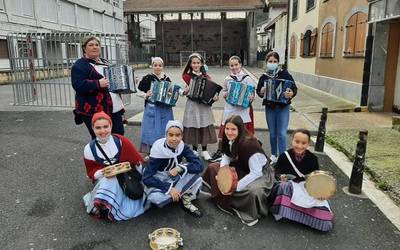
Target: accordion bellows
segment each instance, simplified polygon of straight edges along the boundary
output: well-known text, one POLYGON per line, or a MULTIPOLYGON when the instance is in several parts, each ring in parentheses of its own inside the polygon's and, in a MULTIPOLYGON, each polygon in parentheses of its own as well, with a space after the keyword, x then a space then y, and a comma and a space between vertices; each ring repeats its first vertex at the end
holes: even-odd
POLYGON ((179 90, 181 89, 181 85, 180 84, 176 84, 166 81, 154 81, 151 83, 151 87, 152 95, 148 100, 153 103, 161 103, 172 106, 175 106, 179 97, 179 90))
POLYGON ((229 90, 228 94, 227 99, 226 99, 229 104, 236 106, 241 106, 244 108, 248 108, 251 104, 250 100, 251 94, 252 96, 256 88, 252 85, 247 85, 249 84, 234 81, 230 81, 229 84, 229 90))
POLYGON ((108 67, 104 68, 104 77, 108 79, 109 81, 109 91, 114 93, 123 94, 128 94, 135 93, 137 92, 136 85, 134 79, 134 75, 133 71, 131 67, 127 65, 115 65, 108 67))

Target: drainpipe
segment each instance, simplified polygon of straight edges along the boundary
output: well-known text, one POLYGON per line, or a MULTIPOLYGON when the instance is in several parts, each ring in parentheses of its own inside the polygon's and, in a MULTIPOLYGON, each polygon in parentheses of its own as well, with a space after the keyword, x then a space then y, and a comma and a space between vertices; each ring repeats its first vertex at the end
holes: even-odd
POLYGON ((289 32, 290 16, 290 0, 288 0, 287 3, 288 3, 287 8, 287 19, 286 36, 286 40, 285 57, 285 62, 283 66, 284 69, 288 69, 288 54, 289 38, 289 32))
POLYGON ((373 26, 373 22, 368 25, 368 35, 366 41, 366 47, 364 64, 363 75, 362 87, 361 94, 361 99, 360 106, 367 106, 368 104, 368 96, 370 81, 371 70, 372 60, 372 55, 373 43, 374 37, 372 33, 373 26))

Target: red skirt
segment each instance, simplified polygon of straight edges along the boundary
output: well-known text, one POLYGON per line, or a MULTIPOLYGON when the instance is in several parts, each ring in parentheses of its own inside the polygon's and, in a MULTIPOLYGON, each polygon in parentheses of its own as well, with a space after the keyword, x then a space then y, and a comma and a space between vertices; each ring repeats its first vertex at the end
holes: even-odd
MULTIPOLYGON (((252 105, 250 105, 249 116, 250 114, 251 122, 247 123, 244 123, 245 127, 248 131, 249 133, 253 135, 255 134, 254 121, 254 114, 253 110, 252 105)), ((222 124, 221 124, 218 135, 218 138, 221 139, 223 138, 224 130, 225 126, 222 124)))

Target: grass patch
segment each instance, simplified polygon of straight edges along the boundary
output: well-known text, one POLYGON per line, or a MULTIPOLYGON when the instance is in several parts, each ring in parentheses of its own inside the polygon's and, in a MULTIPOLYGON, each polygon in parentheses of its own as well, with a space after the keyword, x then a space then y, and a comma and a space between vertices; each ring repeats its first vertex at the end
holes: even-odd
MULTIPOLYGON (((384 191, 386 191, 397 204, 400 205, 400 133, 395 130, 387 128, 377 128, 368 131, 366 158, 366 172, 370 174, 372 178, 376 183, 377 187, 384 191)), ((358 138, 359 130, 341 130, 337 131, 328 132, 326 139, 326 142, 338 150, 342 152, 353 162, 358 138)))

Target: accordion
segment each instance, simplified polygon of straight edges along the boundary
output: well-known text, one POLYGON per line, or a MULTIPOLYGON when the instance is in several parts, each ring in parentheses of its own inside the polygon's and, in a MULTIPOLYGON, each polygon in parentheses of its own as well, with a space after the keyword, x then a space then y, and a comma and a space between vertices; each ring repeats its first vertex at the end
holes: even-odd
POLYGON ((131 67, 127 65, 120 65, 118 66, 114 65, 109 67, 104 68, 104 77, 108 79, 109 81, 109 91, 114 93, 125 94, 137 93, 136 85, 134 79, 134 75, 133 71, 131 67))
POLYGON ((294 83, 293 81, 282 79, 269 79, 264 82, 265 91, 264 98, 268 101, 280 103, 285 104, 287 104, 289 100, 285 97, 284 93, 288 88, 293 89, 294 83))
POLYGON ((149 97, 148 101, 152 102, 153 103, 161 103, 172 106, 175 106, 179 96, 179 91, 181 87, 181 85, 180 84, 176 84, 166 81, 154 81, 151 83, 151 87, 150 89, 152 92, 152 96, 149 97))
POLYGON ((216 83, 210 80, 205 77, 195 77, 191 82, 189 91, 187 95, 187 97, 193 101, 211 106, 214 102, 213 98, 219 95, 219 94, 222 89, 222 87, 216 83))
POLYGON ((229 81, 229 89, 226 101, 230 104, 236 106, 242 106, 243 108, 247 108, 251 105, 250 98, 254 93, 255 89, 256 88, 252 85, 248 85, 248 84, 235 81, 231 81, 230 83, 229 81))

